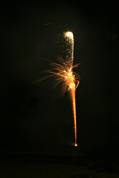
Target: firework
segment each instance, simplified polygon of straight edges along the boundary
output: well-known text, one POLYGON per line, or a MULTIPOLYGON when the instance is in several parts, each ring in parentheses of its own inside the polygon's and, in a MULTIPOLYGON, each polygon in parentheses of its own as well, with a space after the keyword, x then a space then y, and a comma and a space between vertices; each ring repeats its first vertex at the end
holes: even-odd
POLYGON ((74 146, 78 146, 77 141, 77 128, 76 111, 76 98, 75 93, 76 95, 76 89, 78 86, 80 81, 79 80, 79 76, 72 70, 75 68, 79 66, 79 64, 73 65, 74 55, 74 36, 72 32, 69 31, 64 33, 64 37, 66 49, 65 52, 65 56, 62 63, 61 61, 56 63, 55 62, 50 64, 52 68, 52 69, 47 71, 48 75, 46 76, 42 79, 38 81, 49 79, 51 77, 55 77, 56 83, 55 87, 56 86, 60 84, 62 84, 62 88, 64 89, 64 92, 68 91, 70 93, 72 105, 73 116, 74 128, 74 146))
POLYGON ((49 77, 54 76, 55 76, 57 81, 57 85, 61 83, 63 86, 64 92, 69 91, 71 97, 72 107, 73 114, 74 126, 74 146, 78 146, 77 141, 77 129, 76 112, 76 98, 75 93, 76 95, 76 89, 78 86, 79 82, 79 78, 77 74, 72 70, 77 67, 78 67, 79 64, 73 65, 74 53, 74 38, 73 33, 68 31, 64 33, 64 37, 66 45, 65 58, 63 63, 52 63, 52 70, 49 71, 49 77))
POLYGON ((76 112, 76 99, 75 92, 76 94, 76 89, 79 83, 79 80, 76 79, 76 75, 73 72, 73 68, 74 52, 74 36, 72 32, 69 31, 64 33, 65 40, 67 44, 67 49, 69 60, 69 64, 71 65, 69 70, 66 74, 66 83, 69 87, 70 93, 72 104, 73 115, 74 123, 74 146, 78 146, 77 143, 77 127, 76 112))

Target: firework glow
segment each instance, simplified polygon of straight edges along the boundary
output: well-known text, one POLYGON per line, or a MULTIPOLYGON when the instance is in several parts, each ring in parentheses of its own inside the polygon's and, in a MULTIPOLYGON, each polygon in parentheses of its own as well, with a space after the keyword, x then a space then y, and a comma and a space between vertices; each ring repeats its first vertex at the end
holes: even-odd
POLYGON ((72 102, 73 120, 74 118, 74 145, 75 147, 78 146, 77 141, 77 125, 76 110, 76 95, 75 97, 76 91, 77 86, 78 88, 79 81, 76 74, 74 74, 73 70, 74 66, 75 68, 76 66, 77 65, 73 66, 74 54, 74 36, 72 32, 68 31, 69 32, 65 32, 64 35, 65 38, 67 43, 69 43, 69 49, 68 49, 70 56, 69 54, 70 67, 67 72, 65 72, 66 83, 69 88, 69 90, 72 102))
POLYGON ((64 94, 67 90, 70 94, 72 106, 73 117, 74 133, 74 144, 72 144, 76 147, 78 146, 77 139, 77 126, 76 109, 76 89, 78 86, 80 82, 78 74, 74 72, 74 68, 80 67, 79 66, 79 64, 73 64, 74 58, 74 36, 72 32, 69 31, 64 33, 64 41, 66 48, 65 52, 65 56, 63 60, 63 62, 54 62, 50 64, 51 66, 51 70, 46 71, 48 75, 43 78, 37 82, 48 79, 52 77, 54 77, 56 82, 55 81, 55 86, 62 85, 63 90, 64 94))
POLYGON ((80 81, 79 80, 79 76, 72 70, 75 68, 79 66, 79 64, 73 65, 74 53, 74 38, 73 33, 68 31, 64 33, 64 37, 67 47, 67 51, 66 58, 67 60, 64 59, 65 62, 61 63, 52 63, 52 69, 53 70, 49 71, 50 76, 55 76, 57 81, 57 85, 61 83, 63 86, 64 92, 69 91, 71 97, 72 107, 73 114, 74 126, 74 145, 75 147, 78 146, 77 141, 77 128, 76 111, 76 95, 75 97, 76 92, 76 88, 78 87, 80 81), (67 57, 68 55, 68 59, 67 57))

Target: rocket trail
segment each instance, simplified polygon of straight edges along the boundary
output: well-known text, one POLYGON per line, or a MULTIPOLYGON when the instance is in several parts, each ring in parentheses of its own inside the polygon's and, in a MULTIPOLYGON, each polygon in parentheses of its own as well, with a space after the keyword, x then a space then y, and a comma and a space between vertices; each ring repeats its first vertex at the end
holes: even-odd
POLYGON ((76 114, 76 99, 75 92, 75 88, 70 91, 70 92, 72 103, 73 116, 74 120, 74 140, 75 138, 74 142, 74 146, 78 146, 77 141, 77 127, 76 114))
POLYGON ((57 62, 51 63, 51 65, 52 69, 47 71, 48 75, 41 79, 42 80, 48 79, 52 77, 56 79, 56 86, 62 84, 62 85, 65 93, 67 90, 70 94, 72 106, 73 117, 74 133, 74 146, 78 146, 77 141, 77 126, 76 109, 76 88, 77 88, 80 81, 78 75, 72 70, 77 67, 78 67, 79 64, 73 65, 74 55, 74 36, 72 32, 68 31, 69 32, 65 32, 64 35, 65 44, 64 44, 66 48, 65 52, 65 56, 63 62, 60 61, 58 64, 57 62))
POLYGON ((76 90, 77 86, 78 88, 79 80, 76 73, 73 72, 73 68, 78 66, 76 65, 72 66, 72 62, 70 60, 70 64, 69 61, 67 65, 67 62, 62 64, 56 63, 52 63, 52 67, 53 67, 51 71, 49 71, 49 77, 54 77, 55 75, 56 79, 57 82, 55 83, 58 84, 62 83, 64 87, 64 92, 68 91, 70 94, 72 106, 73 115, 74 129, 74 146, 78 146, 77 143, 77 129, 76 112, 76 95, 75 97, 76 90))
POLYGON ((70 89, 70 93, 72 105, 73 116, 74 124, 74 146, 78 146, 77 141, 77 125, 76 110, 76 95, 75 97, 76 91, 76 87, 77 89, 76 83, 76 79, 75 77, 77 76, 73 75, 73 69, 72 71, 73 67, 74 53, 74 37, 73 33, 68 31, 69 32, 65 32, 64 34, 65 40, 66 41, 68 50, 67 49, 68 55, 68 59, 70 62, 68 63, 70 63, 72 67, 71 69, 72 77, 72 81, 70 77, 70 85, 69 83, 70 89))
POLYGON ((68 91, 70 94, 72 106, 73 117, 74 133, 74 146, 78 146, 77 141, 77 126, 76 109, 76 95, 75 97, 76 92, 76 88, 77 88, 80 81, 79 80, 78 75, 72 70, 77 67, 78 67, 78 64, 74 65, 73 66, 74 54, 74 36, 72 32, 68 31, 69 32, 65 32, 64 35, 65 44, 64 44, 66 48, 65 53, 64 62, 62 63, 52 63, 52 70, 49 71, 49 77, 54 76, 56 77, 56 84, 63 84, 64 92, 68 91))

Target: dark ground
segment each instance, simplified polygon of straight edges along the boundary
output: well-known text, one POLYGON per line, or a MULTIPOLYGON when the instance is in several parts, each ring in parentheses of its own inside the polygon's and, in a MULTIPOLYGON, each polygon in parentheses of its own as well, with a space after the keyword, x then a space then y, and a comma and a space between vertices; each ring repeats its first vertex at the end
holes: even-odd
POLYGON ((38 153, 18 153, 16 154, 12 153, 6 154, 1 156, 0 171, 0 177, 5 178, 13 176, 12 177, 14 178, 25 177, 38 178, 36 177, 45 178, 49 177, 54 178, 118 178, 119 176, 119 162, 111 159, 110 155, 105 154, 100 152, 94 154, 94 152, 92 153, 83 153, 78 149, 80 148, 75 149, 68 146, 67 151, 69 152, 69 156, 57 156, 41 155, 38 153))
POLYGON ((37 155, 31 155, 33 156, 27 154, 23 155, 15 156, 12 155, 8 158, 12 157, 12 161, 3 159, 5 160, 0 164, 0 177, 4 178, 9 177, 17 178, 18 177, 25 177, 38 178, 36 177, 44 178, 48 177, 55 178, 118 178, 119 176, 119 168, 118 164, 113 164, 109 158, 109 163, 107 160, 93 159, 85 157, 80 156, 74 157, 55 157, 51 156, 51 157, 35 154, 37 155))

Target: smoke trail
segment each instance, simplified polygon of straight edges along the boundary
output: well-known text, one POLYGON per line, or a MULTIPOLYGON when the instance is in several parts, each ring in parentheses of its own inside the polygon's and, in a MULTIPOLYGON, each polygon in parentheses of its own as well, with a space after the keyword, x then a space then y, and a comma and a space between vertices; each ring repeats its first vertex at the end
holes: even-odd
POLYGON ((66 58, 73 66, 74 52, 74 36, 72 32, 68 31, 69 32, 65 32, 64 35, 66 46, 66 52, 65 50, 66 54, 66 58))

